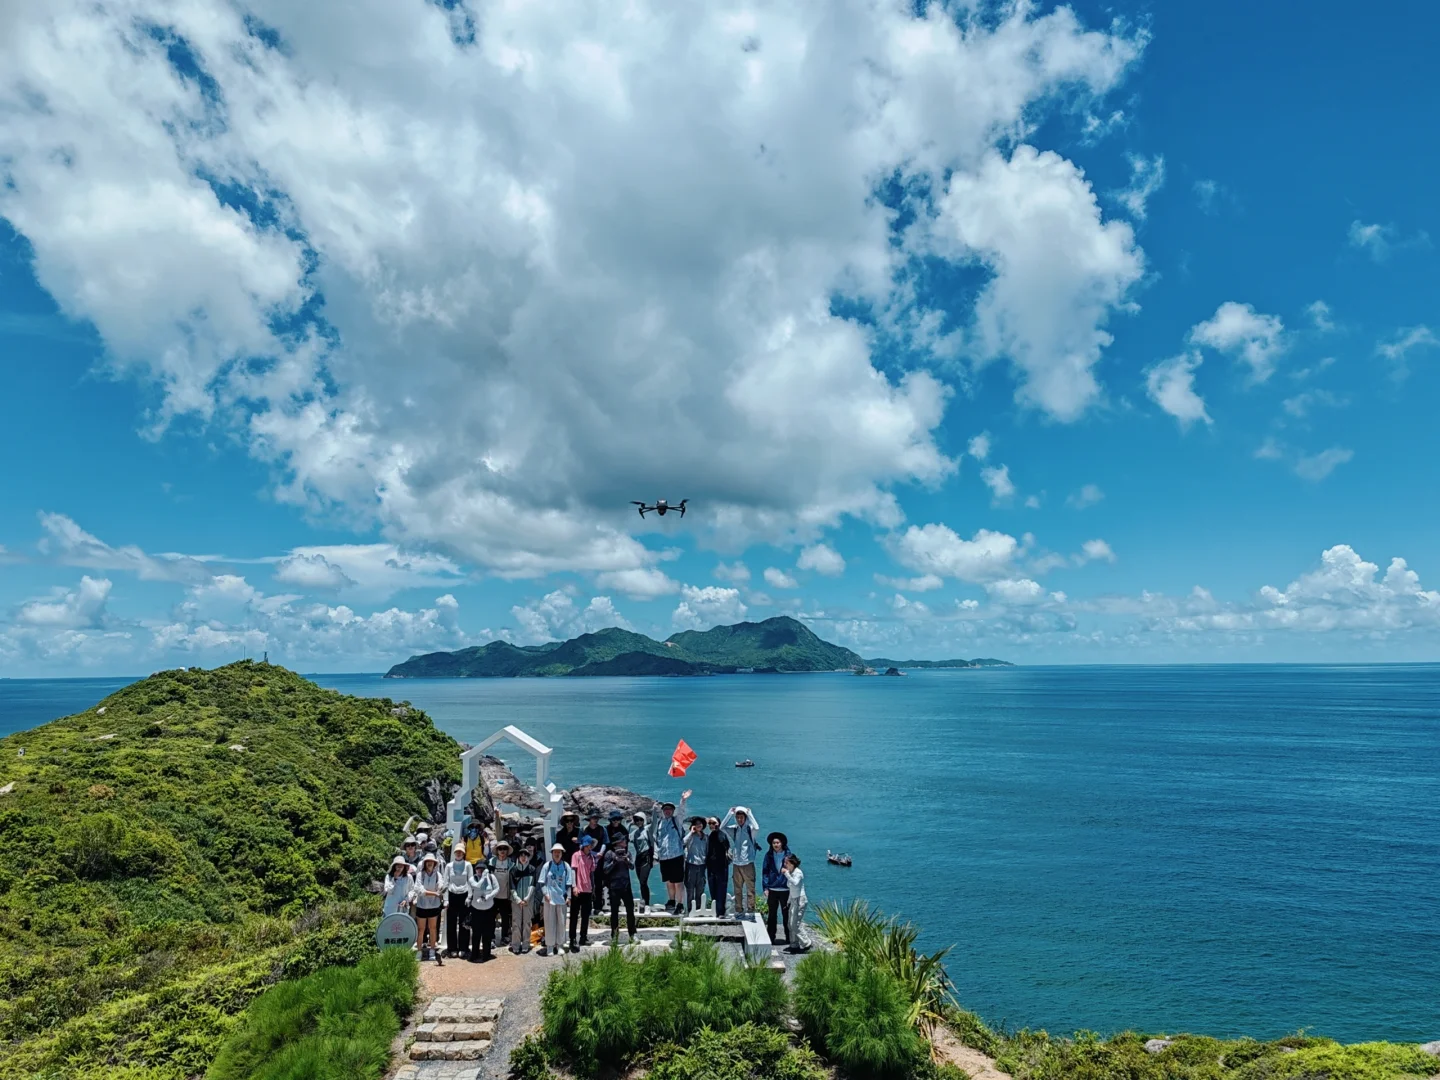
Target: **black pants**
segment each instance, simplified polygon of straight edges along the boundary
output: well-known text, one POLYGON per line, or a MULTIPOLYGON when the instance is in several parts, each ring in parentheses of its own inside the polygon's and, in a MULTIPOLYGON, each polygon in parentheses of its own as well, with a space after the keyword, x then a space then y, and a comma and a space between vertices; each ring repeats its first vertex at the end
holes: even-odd
POLYGON ((447 897, 448 903, 445 922, 445 947, 448 955, 465 955, 469 950, 469 929, 467 915, 468 893, 452 893, 447 897))
POLYGON ((570 904, 569 919, 569 938, 572 945, 576 944, 577 920, 580 927, 580 943, 588 943, 588 927, 592 909, 593 896, 591 892, 576 892, 570 904))
POLYGON ((707 873, 710 895, 714 903, 717 917, 724 917, 726 913, 727 881, 729 868, 728 864, 719 866, 707 866, 707 873))
POLYGON ((691 864, 687 863, 685 868, 686 912, 703 906, 704 893, 706 881, 706 868, 704 864, 691 864))
POLYGON ((791 942, 791 933, 789 922, 788 902, 790 895, 788 889, 783 891, 777 890, 766 890, 767 909, 767 926, 768 934, 772 944, 776 944, 777 912, 782 920, 787 945, 791 942))
POLYGON ((477 944, 479 956, 490 957, 492 952, 496 919, 496 908, 494 906, 484 909, 471 909, 471 937, 469 954, 472 958, 477 956, 477 944))
POLYGON ((632 939, 636 936, 637 928, 637 922, 635 912, 633 893, 628 890, 621 892, 612 887, 609 891, 610 909, 610 929, 612 942, 618 940, 619 932, 619 917, 622 903, 626 911, 628 936, 632 939))
POLYGON ((654 864, 653 853, 648 851, 636 857, 635 874, 638 879, 642 903, 648 907, 651 902, 651 896, 649 884, 649 877, 654 864))
POLYGON ((500 929, 500 939, 508 943, 512 943, 511 935, 512 921, 512 913, 511 902, 509 898, 502 899, 496 898, 494 902, 498 922, 500 929))

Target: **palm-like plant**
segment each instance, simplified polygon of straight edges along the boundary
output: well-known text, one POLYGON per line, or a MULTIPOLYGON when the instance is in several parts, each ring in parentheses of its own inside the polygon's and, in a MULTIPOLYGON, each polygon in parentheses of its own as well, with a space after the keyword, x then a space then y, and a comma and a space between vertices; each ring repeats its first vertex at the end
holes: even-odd
POLYGON ((893 918, 884 918, 864 901, 856 900, 844 906, 833 903, 820 904, 816 912, 818 928, 828 940, 848 955, 864 959, 895 977, 905 993, 910 1025, 928 1038, 955 1004, 952 984, 945 969, 944 960, 950 951, 948 947, 932 954, 920 954, 914 947, 919 933, 912 924, 893 918))

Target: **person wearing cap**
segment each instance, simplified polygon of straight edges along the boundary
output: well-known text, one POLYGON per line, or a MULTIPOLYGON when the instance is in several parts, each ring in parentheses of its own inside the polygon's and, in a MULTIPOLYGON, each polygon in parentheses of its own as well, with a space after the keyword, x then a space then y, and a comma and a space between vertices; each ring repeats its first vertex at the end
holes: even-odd
POLYGON ((736 806, 729 810, 721 825, 728 840, 732 882, 734 887, 734 909, 737 916, 754 915, 756 908, 756 874, 755 861, 758 850, 759 825, 748 807, 736 806))
POLYGON ((660 867, 661 879, 667 890, 666 911, 672 914, 680 914, 683 910, 685 870, 684 834, 681 824, 691 790, 683 793, 678 810, 674 803, 667 802, 655 804, 656 820, 654 830, 654 845, 655 857, 660 867))
POLYGON ((684 843, 685 859, 685 913, 700 908, 703 904, 707 875, 708 840, 704 832, 706 821, 705 817, 696 816, 690 820, 690 831, 686 834, 684 843))
POLYGON ((767 930, 772 945, 776 944, 777 914, 783 922, 787 946, 792 943, 788 909, 789 897, 789 887, 783 869, 784 860, 789 855, 787 838, 784 833, 776 831, 769 834, 767 841, 769 848, 766 852, 762 867, 762 885, 766 892, 767 906, 767 930))
POLYGON ((522 952, 529 946, 531 929, 538 924, 543 925, 540 890, 535 886, 537 871, 544 864, 532 859, 532 848, 523 845, 518 851, 510 875, 511 907, 513 930, 511 937, 511 951, 522 952))
POLYGON ((498 889, 495 900, 497 922, 500 931, 496 944, 504 946, 510 941, 512 913, 511 904, 511 872, 515 863, 511 856, 512 846, 510 842, 502 839, 495 843, 495 856, 490 862, 490 866, 496 877, 498 889))
POLYGON ((626 911, 628 939, 632 945, 635 941, 637 926, 630 872, 633 867, 633 859, 628 849, 628 838, 622 834, 616 837, 611 847, 602 858, 599 872, 606 885, 610 901, 610 930, 612 947, 618 945, 620 908, 623 904, 626 911))
MULTIPOLYGON (((600 821, 601 815, 600 810, 592 806, 587 812, 587 823, 580 833, 582 837, 589 836, 594 842, 591 853, 595 858, 597 866, 609 844, 609 831, 600 821)), ((593 911, 596 915, 603 911, 604 901, 604 890, 601 882, 597 880, 593 893, 593 911)))
POLYGON ((654 846, 647 816, 641 811, 634 814, 627 836, 636 878, 639 882, 642 904, 648 908, 651 902, 649 879, 654 862, 654 846))
POLYGON ((467 909, 467 902, 470 896, 474 873, 470 863, 466 859, 466 847, 457 844, 452 850, 450 862, 446 864, 443 871, 446 892, 445 955, 449 958, 466 955, 470 950, 469 919, 467 909))
POLYGON ((408 907, 411 884, 411 866, 403 854, 396 854, 393 859, 383 884, 384 897, 383 914, 388 916, 404 910, 408 907))
POLYGON ((473 962, 485 962, 493 959, 493 945, 496 916, 496 895, 498 891, 498 884, 494 873, 486 862, 480 862, 472 879, 467 898, 467 904, 471 921, 467 959, 473 962))
POLYGON ((709 830, 707 838, 706 872, 708 885, 716 916, 722 918, 726 917, 727 884, 730 870, 729 862, 730 848, 728 837, 721 829, 719 820, 711 816, 707 822, 709 830))
POLYGON ((552 846, 549 859, 537 873, 536 886, 542 897, 545 947, 542 955, 555 956, 563 952, 564 926, 567 902, 574 885, 574 871, 566 861, 565 845, 557 840, 552 846))
POLYGON ((573 892, 569 915, 569 948, 572 953, 578 951, 579 946, 588 945, 588 927, 591 914, 597 864, 594 839, 588 835, 581 835, 580 850, 571 858, 573 892), (577 922, 579 927, 579 938, 577 946, 577 922))
POLYGON ((607 845, 613 844, 615 840, 622 836, 626 837, 628 842, 628 832, 624 822, 624 813, 618 809, 612 809, 609 813, 606 827, 608 840, 607 845))
POLYGON ((427 852, 422 856, 420 870, 414 881, 411 891, 412 910, 418 925, 417 944, 422 960, 438 957, 439 948, 440 918, 443 907, 445 885, 443 876, 438 867, 438 856, 434 853, 427 852))
POLYGON ((792 940, 786 951, 797 954, 809 951, 813 944, 806 928, 804 920, 807 903, 803 872, 800 868, 800 858, 792 853, 787 853, 782 862, 782 871, 786 880, 789 894, 787 936, 792 940))

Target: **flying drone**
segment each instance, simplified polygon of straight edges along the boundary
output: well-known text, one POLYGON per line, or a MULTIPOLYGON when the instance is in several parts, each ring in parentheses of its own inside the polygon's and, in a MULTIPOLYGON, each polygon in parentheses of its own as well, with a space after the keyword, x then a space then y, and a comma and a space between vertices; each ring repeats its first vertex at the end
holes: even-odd
POLYGON ((632 505, 637 505, 639 514, 642 518, 650 511, 656 512, 661 516, 665 516, 668 512, 677 511, 683 519, 688 499, 682 499, 677 505, 671 506, 666 499, 658 499, 654 505, 648 505, 639 501, 632 501, 632 505))

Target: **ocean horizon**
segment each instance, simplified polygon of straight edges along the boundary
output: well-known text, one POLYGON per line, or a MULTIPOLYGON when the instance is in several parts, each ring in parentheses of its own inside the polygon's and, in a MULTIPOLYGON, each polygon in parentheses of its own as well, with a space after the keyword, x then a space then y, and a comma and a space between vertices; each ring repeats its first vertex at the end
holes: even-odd
MULTIPOLYGON (((348 693, 411 701, 453 737, 471 744, 512 723, 555 748, 551 774, 558 784, 611 783, 672 799, 691 786, 695 811, 720 815, 735 802, 753 806, 764 829, 783 829, 805 861, 812 903, 861 897, 920 926, 926 949, 954 946, 947 962, 961 1001, 993 1024, 1055 1031, 1128 1029, 1272 1038, 1301 1029, 1345 1040, 1427 1040, 1440 1035, 1440 812, 1440 664, 1024 665, 1003 669, 911 671, 904 679, 740 675, 705 678, 385 679, 379 674, 310 674, 315 682, 348 693), (664 768, 679 737, 701 755, 685 781, 670 780, 664 768), (854 856, 850 870, 825 864, 827 848, 854 856)), ((132 680, 115 679, 11 679, 0 682, 0 735, 82 710, 132 680)), ((528 760, 499 750, 526 779, 528 760)))

